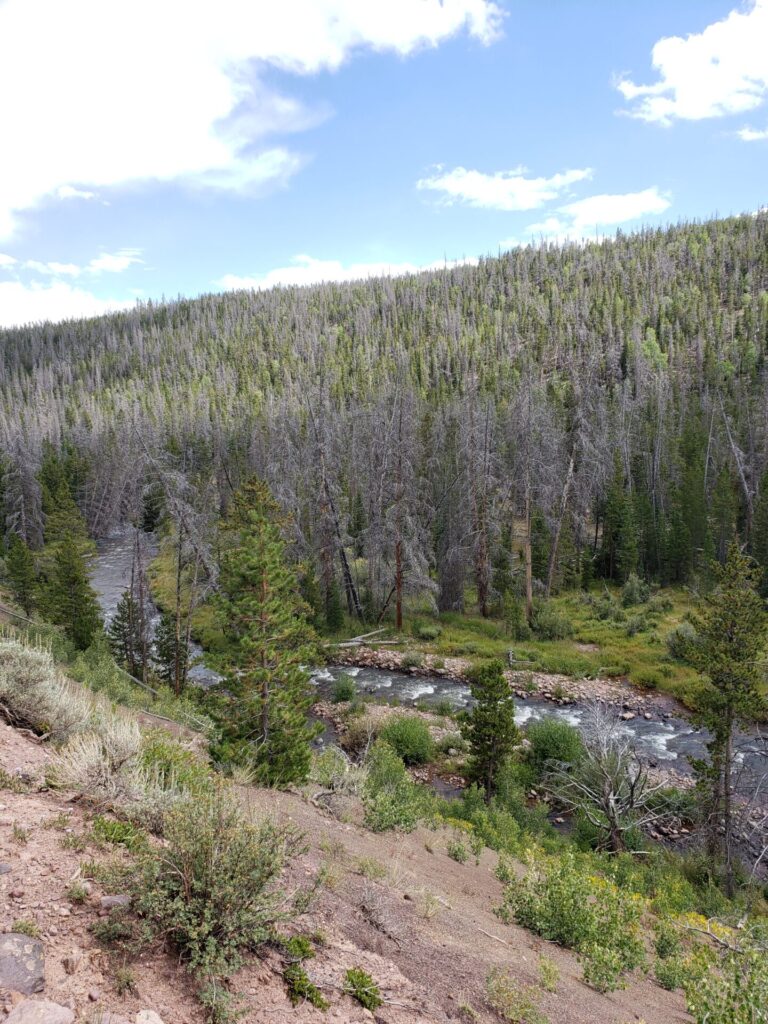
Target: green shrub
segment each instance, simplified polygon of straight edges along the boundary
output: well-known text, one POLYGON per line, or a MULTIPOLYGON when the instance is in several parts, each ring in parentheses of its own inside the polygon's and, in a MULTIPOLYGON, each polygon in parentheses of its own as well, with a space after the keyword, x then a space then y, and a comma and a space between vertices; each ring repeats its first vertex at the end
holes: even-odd
POLYGON ((644 615, 632 615, 627 621, 625 627, 625 633, 628 638, 631 638, 648 628, 648 624, 644 615))
POLYGON ((716 970, 706 964, 706 969, 691 972, 684 983, 688 1011, 694 1018, 697 1024, 765 1024, 765 1010, 768 1005, 768 958, 763 950, 755 949, 742 952, 730 952, 725 955, 716 970))
POLYGON ((529 724, 526 735, 531 744, 528 757, 537 774, 541 775, 552 761, 576 764, 581 760, 584 752, 584 745, 578 730, 564 721, 550 717, 546 717, 529 724))
POLYGON ((469 854, 465 845, 459 840, 453 840, 448 843, 446 850, 449 857, 458 863, 463 864, 468 860, 469 854))
POLYGON ((419 818, 418 800, 415 785, 408 775, 402 760, 388 743, 378 740, 371 749, 366 763, 368 770, 364 791, 365 825, 373 831, 379 832, 395 829, 411 832, 417 825, 419 818))
POLYGON ((486 998, 491 1008, 510 1024, 546 1024, 546 1018, 536 1007, 536 993, 533 987, 520 985, 512 979, 507 970, 502 967, 494 967, 486 979, 486 998))
POLYGON ((675 957, 682 951, 682 944, 678 930, 672 922, 662 918, 654 925, 654 948, 658 958, 663 960, 675 957))
POLYGON ((257 824, 245 818, 235 797, 221 786, 212 791, 184 800, 167 815, 164 848, 147 850, 135 878, 134 908, 158 933, 170 940, 198 977, 216 977, 229 972, 241 964, 243 952, 269 939, 275 923, 288 917, 285 894, 277 887, 279 876, 288 860, 301 850, 301 839, 293 829, 277 826, 267 820, 257 824))
POLYGON ((589 868, 579 866, 571 852, 557 857, 543 857, 531 864, 525 879, 512 881, 507 888, 500 914, 550 940, 577 951, 584 957, 585 973, 593 986, 614 985, 616 971, 621 974, 642 965, 645 959, 640 930, 642 903, 633 894, 624 892, 608 879, 592 874, 589 868))
POLYGON ((560 977, 560 971, 556 963, 546 956, 541 956, 539 963, 539 978, 541 986, 545 991, 552 992, 556 991, 558 982, 560 977))
POLYGON ((670 956, 657 959, 654 966, 654 975, 656 980, 661 987, 670 991, 683 988, 688 978, 688 971, 682 958, 678 956, 670 956))
POLYGON ((398 714, 388 720, 381 731, 380 735, 383 740, 389 743, 406 764, 411 765, 428 763, 434 756, 435 751, 434 744, 428 727, 423 720, 415 716, 407 716, 398 714))
POLYGON ((527 620, 524 603, 509 591, 504 594, 502 606, 502 616, 507 635, 512 639, 518 641, 530 640, 531 635, 531 629, 527 620))
POLYGON ((317 1009, 324 1010, 328 1009, 330 1005, 329 1001, 325 998, 320 990, 309 978, 305 970, 300 963, 290 963, 284 967, 283 976, 291 1003, 296 1006, 304 1002, 308 1002, 317 1009))
POLYGON ((400 662, 401 668, 405 670, 413 668, 417 669, 422 667, 424 662, 423 655, 419 653, 409 652, 404 654, 400 662))
POLYGON ((696 631, 691 623, 684 621, 677 626, 668 633, 665 640, 668 651, 671 657, 681 661, 686 660, 687 653, 690 649, 691 645, 696 643, 697 637, 696 631))
POLYGON ((137 850, 146 845, 147 837, 145 831, 130 822, 99 815, 93 819, 93 833, 101 841, 115 845, 121 845, 132 851, 137 850))
POLYGON ((439 625, 431 624, 414 624, 414 634, 418 639, 429 642, 437 640, 442 634, 442 630, 439 625))
POLYGON ((158 782, 165 789, 186 791, 190 793, 197 793, 211 786, 211 772, 203 759, 174 739, 164 730, 154 729, 143 734, 140 763, 158 782))
POLYGON ((622 605, 626 608, 645 603, 648 599, 650 594, 650 589, 647 583, 638 577, 635 573, 631 573, 623 586, 621 594, 622 605))
POLYGON ((29 919, 16 919, 11 926, 11 932, 24 935, 33 938, 39 938, 42 934, 38 925, 33 921, 29 919))
POLYGON ((534 605, 532 628, 538 638, 544 640, 561 640, 570 637, 573 633, 573 628, 569 619, 550 602, 541 602, 534 605))
POLYGON ((342 673, 334 682, 331 693, 331 702, 335 704, 353 701, 357 695, 357 688, 354 679, 346 673, 342 673))
POLYGON ((600 993, 605 993, 614 991, 625 986, 623 978, 624 965, 620 952, 611 946, 596 942, 591 942, 584 947, 581 954, 583 970, 583 976, 586 983, 600 993))
POLYGON ((372 1012, 382 1006, 384 1002, 379 987, 370 974, 360 968, 351 968, 346 971, 345 978, 344 991, 359 1002, 364 1008, 372 1012))

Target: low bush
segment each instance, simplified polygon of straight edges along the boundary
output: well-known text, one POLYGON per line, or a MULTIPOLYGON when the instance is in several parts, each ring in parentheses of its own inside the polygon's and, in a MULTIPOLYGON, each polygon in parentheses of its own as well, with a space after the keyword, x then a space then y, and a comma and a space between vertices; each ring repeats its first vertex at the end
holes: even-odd
POLYGON ((541 602, 534 605, 532 624, 533 631, 540 640, 561 640, 570 637, 573 633, 573 627, 569 619, 551 602, 541 602))
POLYGON ((561 720, 550 717, 531 722, 526 731, 526 736, 531 744, 528 759, 538 776, 542 775, 552 762, 562 762, 574 765, 580 761, 584 753, 584 745, 580 734, 576 728, 561 720))
POLYGON ((366 1009, 372 1012, 382 1006, 384 1001, 381 995, 380 989, 370 974, 360 968, 351 968, 346 971, 345 978, 344 991, 352 997, 366 1009))
POLYGON ((366 763, 367 773, 364 790, 365 825, 373 831, 380 832, 395 829, 403 831, 413 831, 424 811, 424 796, 408 775, 402 760, 388 743, 380 740, 372 746, 366 763))
POLYGON ((685 621, 682 622, 667 634, 665 641, 670 656, 677 660, 684 661, 692 644, 695 644, 697 637, 696 631, 691 623, 685 621))
POLYGON ((3 639, 0 643, 0 704, 3 716, 14 726, 28 728, 39 735, 45 735, 60 744, 91 726, 95 711, 93 699, 83 689, 68 682, 60 674, 50 653, 25 644, 21 640, 3 639))
POLYGON ((465 845, 462 841, 457 839, 449 842, 447 846, 446 851, 449 857, 458 863, 465 864, 469 857, 469 853, 465 845))
POLYGON ((220 786, 211 791, 184 800, 167 814, 164 848, 147 850, 134 877, 134 909, 157 934, 168 939, 198 978, 216 978, 234 971, 242 962, 244 952, 268 941, 277 922, 290 918, 292 905, 279 886, 279 876, 290 859, 303 850, 302 839, 293 828, 278 826, 267 820, 258 823, 245 818, 240 805, 229 791, 220 786))
POLYGON ((697 1024, 764 1024, 766 1017, 765 1011, 768 1006, 768 958, 762 950, 757 948, 725 954, 717 967, 705 962, 704 969, 691 971, 684 983, 687 1007, 697 1024))
POLYGON ((426 624, 416 623, 413 628, 413 633, 415 637, 421 640, 430 642, 438 639, 442 634, 442 630, 439 625, 430 623, 426 624))
POLYGON ((631 573, 629 576, 622 589, 621 596, 622 605, 626 608, 645 603, 648 599, 650 594, 650 588, 646 582, 638 577, 635 573, 631 573))
POLYGON ((662 988, 671 991, 683 988, 688 978, 689 972, 683 959, 678 956, 671 956, 657 959, 654 966, 654 975, 657 982, 662 988))
POLYGON ((643 965, 645 958, 639 923, 644 903, 633 894, 621 890, 612 882, 578 865, 573 854, 567 853, 559 857, 541 857, 534 863, 530 861, 527 876, 509 883, 500 913, 503 919, 511 919, 545 938, 577 951, 584 959, 585 977, 591 985, 605 991, 604 985, 615 987, 621 975, 643 965))
POLYGON ((317 1009, 324 1010, 328 1009, 330 1005, 329 1001, 325 998, 319 988, 312 982, 301 964, 296 962, 285 965, 283 975, 289 998, 293 1006, 297 1006, 302 1003, 308 1002, 317 1009))
POLYGON ((428 763, 435 755, 435 746, 428 727, 423 720, 415 716, 409 716, 398 714, 390 718, 386 723, 380 733, 381 738, 390 744, 407 765, 415 765, 428 763))
POLYGON ((512 1024, 546 1024, 547 1018, 537 1009, 535 989, 531 986, 520 986, 503 967, 495 967, 489 974, 486 980, 486 996, 489 1006, 504 1020, 512 1024))
POLYGON ((506 633, 512 640, 521 641, 529 640, 531 636, 531 629, 527 619, 524 603, 512 593, 508 591, 504 595, 501 612, 504 623, 506 633))
POLYGON ((331 692, 331 702, 335 704, 353 701, 357 695, 357 688, 354 679, 346 673, 342 673, 334 682, 331 692))

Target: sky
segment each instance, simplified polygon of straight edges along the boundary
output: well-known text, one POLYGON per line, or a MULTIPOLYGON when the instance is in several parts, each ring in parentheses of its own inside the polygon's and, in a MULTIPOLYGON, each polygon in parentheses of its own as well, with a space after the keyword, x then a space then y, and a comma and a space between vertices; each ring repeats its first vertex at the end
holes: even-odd
POLYGON ((593 238, 650 225, 754 211, 768 203, 768 0, 347 0, 0 0, 0 326, 94 314, 144 301, 226 290, 398 274, 492 254, 530 241, 593 238))

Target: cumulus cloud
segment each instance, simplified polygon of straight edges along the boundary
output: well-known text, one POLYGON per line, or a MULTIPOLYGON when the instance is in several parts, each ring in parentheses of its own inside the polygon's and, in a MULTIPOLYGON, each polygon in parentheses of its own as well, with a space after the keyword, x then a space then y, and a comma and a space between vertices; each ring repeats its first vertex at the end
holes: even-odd
POLYGON ((52 277, 77 277, 83 274, 98 275, 102 273, 122 273, 134 265, 143 263, 140 249, 132 248, 123 248, 114 253, 103 252, 82 266, 71 262, 45 261, 30 259, 21 262, 13 257, 0 254, 0 268, 14 272, 17 276, 25 271, 30 271, 37 274, 52 277))
POLYGON ((130 308, 134 301, 98 297, 86 290, 75 287, 68 282, 56 281, 44 284, 34 282, 27 284, 17 280, 0 281, 0 326, 15 326, 48 320, 55 321, 71 318, 93 316, 120 309, 130 308))
POLYGON ((49 200, 91 199, 103 189, 132 183, 181 181, 201 188, 252 189, 284 182, 301 166, 301 156, 269 140, 275 133, 298 132, 328 113, 288 97, 266 83, 264 71, 270 67, 301 76, 336 69, 362 48, 406 56, 464 31, 482 44, 489 44, 499 35, 503 11, 491 0, 388 0, 387 4, 352 0, 282 0, 279 4, 255 3, 251 0, 219 0, 215 8, 199 0, 113 0, 4 0, 0 5, 0 133, 8 157, 0 163, 0 238, 12 234, 19 214, 49 200))
POLYGON ((751 142, 768 140, 768 126, 764 129, 755 129, 749 126, 745 126, 737 132, 738 137, 744 141, 751 142))
POLYGON ((638 85, 625 76, 616 85, 630 105, 628 113, 645 121, 669 125, 676 119, 697 120, 745 112, 762 104, 768 94, 768 0, 754 0, 744 11, 734 10, 723 19, 708 26, 700 33, 662 38, 653 47, 651 59, 659 78, 650 85, 638 85))
POLYGON ((445 204, 463 203, 474 207, 507 211, 532 210, 562 196, 573 184, 591 177, 592 172, 590 168, 569 170, 548 177, 526 177, 526 169, 522 167, 488 174, 459 166, 448 172, 439 166, 434 174, 417 182, 418 189, 440 192, 445 204))
POLYGON ((440 260, 421 265, 405 262, 397 263, 377 262, 344 264, 338 260, 321 260, 305 254, 294 256, 289 266, 274 268, 263 274, 251 276, 225 275, 214 283, 226 289, 264 289, 279 285, 302 286, 334 281, 339 282, 365 279, 384 276, 392 277, 463 265, 475 265, 478 261, 474 258, 464 258, 450 261, 440 260))
MULTIPOLYGON (((628 222, 663 213, 671 206, 671 196, 654 186, 641 191, 618 194, 601 194, 574 201, 558 207, 555 213, 542 221, 528 226, 527 236, 561 241, 570 240, 579 241, 586 237, 594 237, 596 232, 600 234, 602 229, 615 227, 628 222)), ((505 247, 521 244, 519 239, 507 239, 500 244, 505 247)))

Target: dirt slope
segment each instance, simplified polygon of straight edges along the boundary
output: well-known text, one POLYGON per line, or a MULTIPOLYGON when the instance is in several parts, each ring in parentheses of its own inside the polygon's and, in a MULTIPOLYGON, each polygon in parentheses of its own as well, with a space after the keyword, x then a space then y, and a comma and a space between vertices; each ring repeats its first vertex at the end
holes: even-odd
MULTIPOLYGON (((290 883, 304 882, 325 863, 329 876, 311 910, 293 926, 296 931, 324 933, 325 943, 306 969, 332 1003, 325 1015, 307 1004, 292 1008, 279 975, 280 959, 274 951, 255 959, 232 979, 232 988, 242 1000, 244 1022, 371 1021, 374 1016, 341 992, 345 969, 358 965, 373 974, 388 1002, 374 1014, 381 1024, 499 1020, 485 1002, 485 979, 493 966, 504 966, 519 983, 537 985, 540 955, 544 953, 561 968, 556 994, 539 993, 539 1006, 552 1024, 674 1024, 689 1020, 681 999, 638 977, 625 991, 602 997, 582 984, 577 958, 521 929, 504 925, 493 915, 503 890, 493 873, 497 858, 488 851, 462 865, 447 856, 448 831, 421 829, 409 835, 373 835, 354 824, 340 822, 299 795, 243 789, 243 800, 256 810, 296 824, 306 834, 309 850, 291 869, 290 883)), ((40 929, 46 955, 45 998, 71 1006, 78 1020, 96 1021, 104 1010, 131 1021, 141 1009, 154 1009, 166 1024, 202 1021, 188 975, 167 953, 155 948, 131 964, 136 991, 117 995, 116 970, 122 965, 94 941, 87 927, 99 917, 101 891, 95 883, 85 905, 72 905, 65 892, 85 859, 104 859, 109 853, 94 846, 72 850, 70 837, 84 832, 94 811, 62 794, 45 791, 20 794, 0 789, 0 860, 11 867, 0 879, 0 928, 7 932, 19 918, 35 922, 40 929)), ((44 776, 47 750, 32 740, 0 724, 0 768, 40 781, 44 776)), ((19 997, 0 992, 0 1007, 9 1010, 19 997)))

